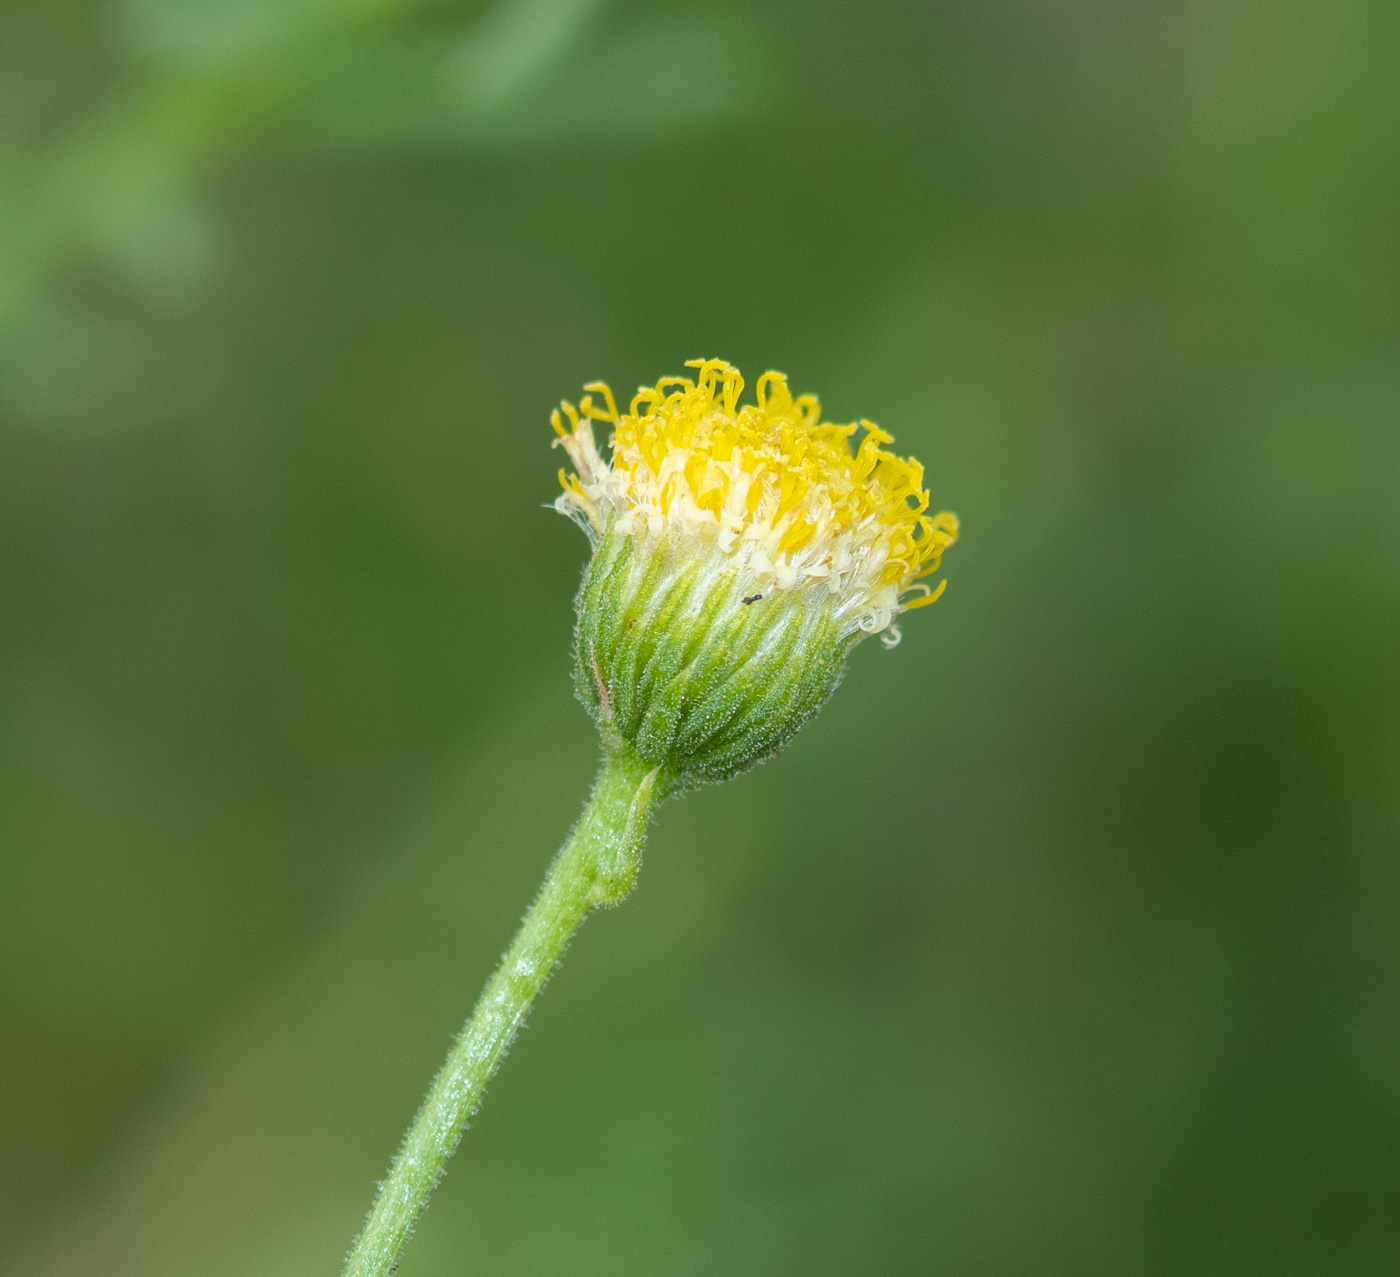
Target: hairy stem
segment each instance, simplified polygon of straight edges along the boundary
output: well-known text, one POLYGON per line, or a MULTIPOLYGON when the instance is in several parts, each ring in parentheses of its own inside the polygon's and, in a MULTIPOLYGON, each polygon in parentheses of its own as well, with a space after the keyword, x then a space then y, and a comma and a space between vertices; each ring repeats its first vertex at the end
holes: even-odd
POLYGON ((386 1277, 394 1271, 399 1255, 487 1085, 519 1029, 532 1002, 550 976, 575 932, 593 907, 618 904, 632 888, 638 869, 657 773, 626 753, 606 757, 581 819, 551 865, 540 892, 428 1092, 345 1264, 344 1277, 386 1277))

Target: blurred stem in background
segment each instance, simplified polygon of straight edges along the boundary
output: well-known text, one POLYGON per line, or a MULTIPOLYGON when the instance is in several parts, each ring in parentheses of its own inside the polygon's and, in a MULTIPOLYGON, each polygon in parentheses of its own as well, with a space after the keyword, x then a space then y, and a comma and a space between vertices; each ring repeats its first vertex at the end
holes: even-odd
POLYGON ((596 907, 617 905, 629 894, 636 880, 658 770, 624 752, 607 754, 582 817, 550 867, 541 890, 433 1084, 408 1133, 345 1265, 345 1277, 379 1277, 394 1272, 399 1254, 438 1181, 486 1087, 521 1026, 530 1007, 588 913, 596 907))

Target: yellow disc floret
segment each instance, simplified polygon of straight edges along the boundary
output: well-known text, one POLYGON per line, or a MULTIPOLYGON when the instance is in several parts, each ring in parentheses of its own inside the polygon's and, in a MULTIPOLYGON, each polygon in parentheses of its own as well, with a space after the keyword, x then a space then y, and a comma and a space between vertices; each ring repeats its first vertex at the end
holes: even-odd
POLYGON ((942 592, 915 582, 938 568, 942 553, 956 539, 959 521, 950 513, 929 514, 921 464, 882 450, 893 438, 868 421, 840 426, 823 421, 816 396, 792 397, 783 374, 767 371, 756 384, 756 404, 738 404, 745 382, 737 369, 720 360, 694 360, 695 378, 669 377, 638 391, 625 415, 618 412, 608 385, 592 382, 578 408, 566 401, 551 419, 576 473, 559 472, 563 491, 555 507, 580 521, 595 539, 611 533, 650 541, 673 540, 680 551, 712 555, 718 568, 752 575, 756 587, 784 591, 814 587, 828 592, 850 627, 871 633, 889 629, 898 612, 932 602, 942 592), (611 461, 602 459, 592 435, 593 420, 612 424, 611 461), (919 597, 901 600, 913 588, 919 597))

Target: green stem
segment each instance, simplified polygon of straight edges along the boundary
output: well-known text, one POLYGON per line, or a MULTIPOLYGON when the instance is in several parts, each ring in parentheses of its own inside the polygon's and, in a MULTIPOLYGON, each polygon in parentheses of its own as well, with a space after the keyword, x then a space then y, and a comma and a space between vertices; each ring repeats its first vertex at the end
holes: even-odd
POLYGON ((526 1015, 583 920, 594 907, 616 905, 630 892, 636 878, 657 774, 626 753, 606 756, 582 816, 552 863, 539 894, 429 1090, 345 1264, 344 1277, 386 1277, 394 1271, 400 1251, 441 1175, 484 1091, 526 1015))

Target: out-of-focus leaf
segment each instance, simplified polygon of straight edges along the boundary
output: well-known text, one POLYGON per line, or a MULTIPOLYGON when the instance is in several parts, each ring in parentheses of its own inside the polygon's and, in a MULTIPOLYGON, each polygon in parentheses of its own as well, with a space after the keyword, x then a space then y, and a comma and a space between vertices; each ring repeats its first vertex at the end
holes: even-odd
POLYGON ((119 29, 123 47, 139 60, 168 65, 203 66, 233 58, 263 55, 280 47, 324 38, 328 31, 355 25, 402 8, 395 0, 128 0, 119 13, 119 29))
MULTIPOLYGON (((354 78, 349 68, 375 64, 385 23, 416 8, 415 0, 195 0, 133 0, 122 10, 124 43, 137 65, 108 101, 42 150, 10 157, 0 172, 0 333, 27 326, 29 308, 66 267, 95 259, 143 298, 165 308, 192 302, 214 276, 214 237, 196 207, 200 184, 238 155, 310 109, 320 109, 354 78)), ((488 118, 543 66, 561 58, 605 0, 509 0, 488 13, 469 36, 445 46, 444 80, 461 102, 446 102, 448 117, 488 118)), ((33 342, 0 342, 0 398, 8 386, 53 383, 51 372, 15 366, 33 342)), ((48 370, 63 360, 63 346, 47 351, 42 362, 48 370)))
POLYGON ((270 59, 251 67, 236 67, 199 76, 168 76, 146 82, 42 155, 15 169, 0 199, 0 327, 47 276, 71 262, 146 234, 145 225, 191 197, 200 182, 301 102, 335 57, 329 52, 325 58, 270 59))
POLYGON ((421 40, 377 48, 320 102, 306 124, 313 141, 337 147, 444 147, 485 148, 566 140, 642 140, 747 114, 760 102, 769 82, 753 24, 735 15, 690 15, 659 19, 608 35, 594 34, 576 46, 563 36, 578 34, 592 5, 586 0, 558 6, 557 26, 503 20, 456 40, 421 40))
POLYGON ((511 101, 525 85, 563 57, 601 7, 598 0, 508 0, 468 32, 385 41, 365 50, 361 59, 313 106, 307 127, 314 136, 387 143, 455 135, 511 101))

